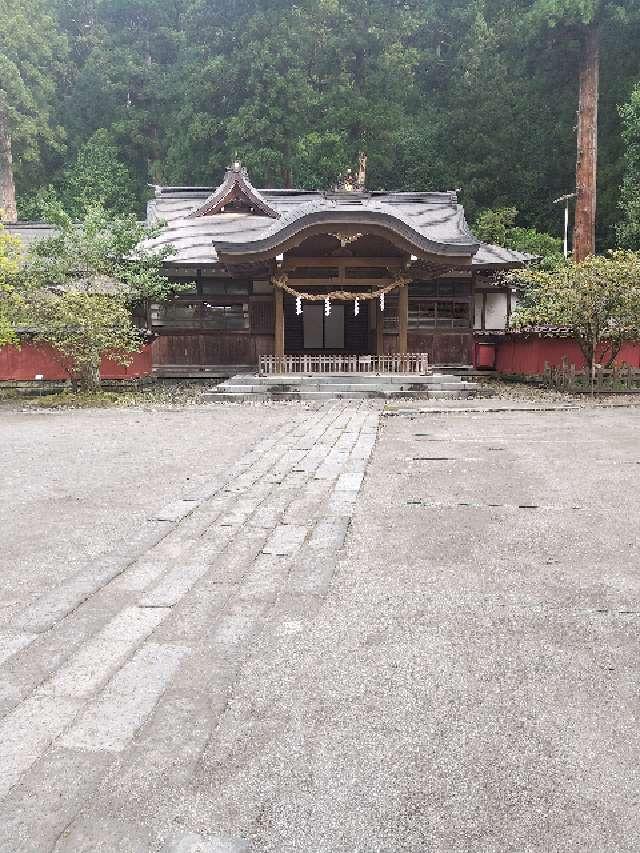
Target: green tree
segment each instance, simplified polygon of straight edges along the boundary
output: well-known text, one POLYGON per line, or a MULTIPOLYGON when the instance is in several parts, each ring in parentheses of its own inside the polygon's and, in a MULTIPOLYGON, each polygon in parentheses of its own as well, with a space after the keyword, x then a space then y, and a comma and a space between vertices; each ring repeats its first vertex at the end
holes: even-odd
POLYGON ((64 176, 61 193, 63 205, 72 218, 82 219, 88 211, 98 205, 110 216, 121 216, 134 212, 136 207, 135 186, 128 169, 120 159, 118 147, 114 143, 108 131, 99 128, 80 148, 73 164, 64 176))
POLYGON ((640 254, 620 250, 611 252, 606 256, 591 256, 580 262, 570 261, 552 270, 529 268, 513 272, 512 279, 525 287, 524 298, 512 318, 514 325, 522 328, 545 325, 568 328, 580 347, 594 378, 597 363, 611 364, 626 341, 637 341, 640 337, 640 254))
POLYGON ((58 114, 63 117, 73 154, 99 129, 106 129, 135 180, 139 213, 147 196, 147 181, 161 182, 166 150, 164 143, 165 133, 170 131, 171 117, 186 94, 168 88, 168 80, 175 64, 178 48, 184 36, 181 20, 181 4, 168 0, 91 0, 49 0, 57 13, 59 24, 67 37, 72 60, 63 97, 58 100, 58 114))
POLYGON ((47 344, 64 357, 65 366, 69 369, 75 382, 84 390, 91 391, 99 385, 100 377, 99 371, 102 358, 107 357, 123 365, 130 364, 133 355, 141 349, 142 339, 129 310, 115 295, 77 290, 62 290, 40 289, 31 294, 28 307, 31 322, 37 330, 34 337, 36 341, 47 344))
POLYGON ((18 292, 16 288, 16 281, 21 263, 21 248, 19 239, 8 233, 0 223, 0 346, 8 344, 15 344, 17 340, 15 329, 16 318, 18 310, 18 292))
POLYGON ((32 196, 22 197, 20 208, 22 214, 32 219, 47 219, 61 207, 73 220, 82 220, 90 210, 97 207, 114 217, 126 216, 135 211, 138 206, 137 192, 134 179, 119 156, 119 151, 108 131, 101 129, 93 134, 79 150, 72 165, 64 171, 56 182, 40 189, 32 196))
POLYGON ((518 213, 515 207, 486 210, 479 214, 474 223, 473 230, 476 236, 482 241, 538 256, 547 261, 559 261, 562 257, 562 244, 560 240, 545 232, 541 232, 534 228, 519 227, 514 224, 518 213))
POLYGON ((623 124, 623 129, 622 133, 625 145, 624 160, 624 175, 619 204, 623 217, 617 228, 618 240, 623 247, 640 250, 640 83, 634 87, 630 100, 619 109, 623 124))
POLYGON ((516 207, 492 209, 484 211, 478 215, 474 222, 473 229, 477 238, 485 242, 506 247, 508 243, 508 237, 513 227, 517 214, 516 207))
MULTIPOLYGON (((269 4, 250 0, 45 0, 48 13, 57 17, 58 37, 69 44, 62 86, 55 86, 61 67, 12 35, 24 29, 24 8, 38 33, 41 21, 33 11, 42 0, 7 0, 8 14, 0 20, 0 44, 8 43, 23 76, 42 75, 48 91, 37 110, 20 106, 20 98, 12 94, 16 176, 21 213, 34 216, 49 183, 62 195, 76 157, 98 130, 105 133, 134 182, 137 213, 141 214, 149 182, 213 185, 236 156, 246 162, 257 184, 330 187, 347 168, 355 166, 360 151, 367 151, 369 189, 462 189, 462 200, 471 219, 481 210, 516 206, 519 226, 552 233, 561 223, 551 201, 571 189, 576 169, 575 112, 586 32, 594 25, 602 44, 602 81, 599 103, 599 245, 614 245, 623 160, 617 105, 626 102, 640 71, 638 0, 352 0, 270 0, 269 4), (23 136, 45 120, 45 128, 63 128, 69 146, 64 158, 43 133, 27 159, 23 136), (24 56, 41 57, 29 68, 24 56)), ((1 74, 0 88, 13 86, 14 76, 1 74)), ((91 174, 90 153, 80 171, 91 174)), ((79 182, 86 197, 89 182, 79 182)), ((111 174, 108 162, 101 174, 111 174)))
POLYGON ((574 255, 578 261, 595 252, 596 220, 596 187, 600 75, 601 33, 603 27, 612 22, 618 26, 629 23, 639 12, 637 0, 544 0, 534 0, 530 12, 530 20, 535 24, 564 31, 565 35, 577 37, 580 45, 576 175, 576 210, 574 240, 574 255))
POLYGON ((147 328, 150 302, 164 300, 187 285, 175 285, 169 281, 163 271, 163 261, 171 251, 171 246, 158 253, 144 249, 144 242, 155 237, 157 230, 140 225, 133 216, 111 220, 102 207, 90 208, 81 224, 75 223, 60 206, 49 212, 49 219, 55 221, 58 231, 52 238, 35 243, 20 271, 23 318, 36 330, 36 339, 49 344, 64 356, 77 382, 85 389, 94 388, 99 379, 100 360, 106 356, 124 364, 130 363, 131 355, 141 348, 141 332, 147 328))
POLYGON ((44 0, 4 0, 0 16, 0 208, 7 220, 14 221, 17 217, 14 172, 14 164, 18 164, 18 178, 25 178, 30 170, 40 173, 41 154, 45 148, 61 149, 65 131, 53 118, 52 105, 56 102, 57 85, 64 68, 66 40, 59 32, 44 0))
POLYGON ((161 251, 149 251, 143 247, 161 231, 161 226, 149 227, 138 222, 134 215, 112 219, 100 204, 89 209, 81 223, 76 223, 58 202, 46 212, 48 221, 57 226, 57 233, 49 238, 35 243, 27 259, 25 278, 40 288, 73 287, 91 290, 95 282, 99 288, 108 283, 110 292, 132 308, 153 301, 162 301, 187 286, 170 282, 163 269, 164 260, 173 252, 169 245, 161 251))

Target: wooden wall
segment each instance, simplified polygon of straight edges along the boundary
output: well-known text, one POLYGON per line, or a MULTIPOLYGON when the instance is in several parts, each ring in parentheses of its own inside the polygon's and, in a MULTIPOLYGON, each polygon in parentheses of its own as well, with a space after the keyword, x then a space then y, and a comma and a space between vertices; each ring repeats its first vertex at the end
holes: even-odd
MULTIPOLYGON (((429 359, 432 364, 451 365, 472 365, 474 360, 473 337, 472 332, 420 331, 410 331, 407 336, 407 352, 425 352, 429 354, 429 359)), ((385 333, 384 338, 384 348, 385 354, 391 354, 398 351, 398 335, 385 333)))
POLYGON ((156 367, 171 365, 180 366, 192 365, 196 367, 206 365, 256 365, 261 355, 274 354, 274 305, 272 297, 239 297, 219 300, 220 304, 227 304, 231 302, 247 302, 249 306, 249 330, 220 331, 209 329, 181 329, 176 325, 169 327, 156 326, 155 330, 158 335, 153 345, 153 362, 156 367))
POLYGON ((259 356, 273 353, 273 334, 266 335, 237 332, 199 332, 181 334, 177 333, 160 334, 153 343, 153 366, 174 365, 224 365, 257 364, 259 356))

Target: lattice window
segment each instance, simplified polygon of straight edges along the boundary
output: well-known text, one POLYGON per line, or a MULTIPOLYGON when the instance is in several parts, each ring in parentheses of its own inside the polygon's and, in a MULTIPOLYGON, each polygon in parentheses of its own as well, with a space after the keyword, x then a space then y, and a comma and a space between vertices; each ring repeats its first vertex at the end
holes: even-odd
POLYGON ((250 306, 250 321, 251 331, 256 334, 273 334, 275 318, 274 313, 274 306, 272 301, 265 301, 263 302, 253 302, 250 306))
POLYGON ((444 300, 421 300, 409 299, 408 329, 456 328, 468 328, 470 324, 470 305, 467 301, 444 300))

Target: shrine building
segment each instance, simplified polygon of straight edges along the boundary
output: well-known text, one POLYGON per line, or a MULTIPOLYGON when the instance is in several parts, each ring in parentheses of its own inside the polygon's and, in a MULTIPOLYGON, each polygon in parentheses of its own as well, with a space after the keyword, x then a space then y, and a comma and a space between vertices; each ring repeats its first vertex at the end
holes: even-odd
POLYGON ((357 185, 334 191, 254 188, 245 167, 234 163, 218 187, 158 187, 148 206, 148 224, 165 223, 159 236, 145 244, 151 250, 171 245, 174 251, 165 264, 172 280, 195 283, 168 303, 153 305, 150 319, 156 338, 153 349, 154 373, 193 375, 226 367, 256 368, 261 356, 427 354, 431 365, 464 368, 474 364, 474 336, 506 329, 516 296, 509 287, 495 283, 495 272, 523 264, 529 256, 478 241, 469 228, 455 192, 402 192, 368 191, 357 185))

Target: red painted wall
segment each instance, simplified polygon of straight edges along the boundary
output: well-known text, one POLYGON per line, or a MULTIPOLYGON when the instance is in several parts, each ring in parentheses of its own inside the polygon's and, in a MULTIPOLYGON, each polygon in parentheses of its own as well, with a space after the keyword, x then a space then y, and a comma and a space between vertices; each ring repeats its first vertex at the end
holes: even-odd
MULTIPOLYGON (((56 357, 52 349, 44 345, 25 344, 18 348, 10 346, 0 347, 0 380, 26 381, 35 379, 36 375, 42 375, 45 380, 64 380, 69 378, 69 374, 60 359, 56 357)), ((108 359, 103 359, 100 370, 102 379, 132 379, 150 375, 152 366, 151 345, 147 343, 140 352, 134 355, 132 363, 126 368, 108 359)))
MULTIPOLYGON (((503 374, 540 375, 544 373, 545 362, 552 366, 558 366, 565 356, 570 364, 574 364, 579 369, 584 368, 585 360, 579 347, 573 340, 563 338, 529 337, 525 338, 505 338, 496 343, 496 371, 503 374)), ((616 360, 616 364, 620 365, 624 363, 632 367, 640 367, 640 342, 625 345, 616 360)))

